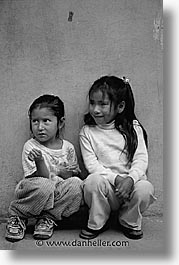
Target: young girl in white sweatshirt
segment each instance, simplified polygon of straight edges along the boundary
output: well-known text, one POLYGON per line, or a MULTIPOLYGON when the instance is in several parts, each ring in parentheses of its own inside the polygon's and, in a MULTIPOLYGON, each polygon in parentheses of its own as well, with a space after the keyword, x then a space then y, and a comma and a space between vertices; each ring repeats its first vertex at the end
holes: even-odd
POLYGON ((142 239, 143 233, 141 228, 142 214, 155 199, 153 186, 147 179, 146 173, 148 165, 147 140, 147 135, 145 130, 136 117, 134 111, 134 99, 130 84, 126 78, 121 79, 114 76, 104 76, 96 80, 89 91, 89 111, 84 117, 85 124, 80 132, 80 146, 85 166, 89 173, 83 185, 85 201, 89 208, 89 217, 87 227, 81 231, 80 237, 84 239, 93 239, 103 232, 107 224, 111 211, 119 210, 119 227, 124 234, 129 238, 134 239, 142 239))

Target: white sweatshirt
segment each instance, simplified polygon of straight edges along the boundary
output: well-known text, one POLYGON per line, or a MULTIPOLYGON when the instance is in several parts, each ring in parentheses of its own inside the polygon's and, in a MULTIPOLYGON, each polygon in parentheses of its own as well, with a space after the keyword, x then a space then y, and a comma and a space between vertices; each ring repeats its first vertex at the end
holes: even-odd
POLYGON ((125 178, 125 177, 130 176, 134 181, 134 183, 141 179, 146 179, 146 172, 148 165, 148 155, 143 135, 142 129, 137 120, 133 121, 134 128, 137 134, 138 140, 138 145, 134 155, 132 163, 127 165, 127 158, 126 154, 123 150, 125 145, 125 140, 121 133, 116 129, 114 125, 114 121, 109 124, 101 126, 102 125, 90 126, 86 125, 82 127, 79 136, 82 155, 84 162, 86 168, 90 174, 94 173, 98 173, 108 180, 113 186, 116 176, 118 175, 125 178))

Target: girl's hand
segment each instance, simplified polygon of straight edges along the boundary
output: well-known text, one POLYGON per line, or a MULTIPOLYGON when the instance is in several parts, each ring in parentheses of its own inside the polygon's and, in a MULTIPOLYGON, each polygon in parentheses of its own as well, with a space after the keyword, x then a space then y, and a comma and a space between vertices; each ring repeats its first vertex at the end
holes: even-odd
POLYGON ((42 152, 40 150, 33 148, 35 149, 33 149, 29 152, 28 159, 31 161, 36 161, 34 162, 43 161, 43 159, 42 152))
POLYGON ((28 159, 31 161, 34 161, 36 165, 36 170, 32 175, 32 176, 39 177, 49 178, 49 171, 45 163, 45 161, 43 157, 42 152, 39 150, 34 148, 34 149, 31 150, 28 155, 28 159))
POLYGON ((66 168, 67 170, 76 171, 78 169, 77 164, 74 164, 70 165, 67 167, 66 168))
POLYGON ((128 200, 132 191, 134 186, 134 182, 132 178, 131 177, 128 177, 124 178, 119 179, 119 178, 117 179, 116 177, 115 185, 116 183, 115 189, 115 193, 117 197, 121 200, 128 200))
POLYGON ((72 170, 71 170, 67 168, 60 168, 57 173, 57 175, 64 179, 66 179, 72 177, 73 173, 72 170))

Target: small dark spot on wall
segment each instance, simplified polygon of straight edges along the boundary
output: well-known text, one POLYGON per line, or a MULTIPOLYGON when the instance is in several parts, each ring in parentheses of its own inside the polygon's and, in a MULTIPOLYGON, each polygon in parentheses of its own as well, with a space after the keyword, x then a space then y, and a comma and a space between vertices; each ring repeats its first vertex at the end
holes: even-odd
POLYGON ((69 11, 68 21, 71 22, 72 22, 73 17, 74 13, 71 11, 69 11))

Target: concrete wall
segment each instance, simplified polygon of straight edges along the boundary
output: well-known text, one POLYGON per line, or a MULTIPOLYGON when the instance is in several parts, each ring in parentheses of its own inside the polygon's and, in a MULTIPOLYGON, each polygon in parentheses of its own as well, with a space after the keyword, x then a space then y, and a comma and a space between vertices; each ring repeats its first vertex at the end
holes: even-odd
POLYGON ((162 2, 158 0, 34 0, 0 0, 0 180, 0 217, 6 216, 9 203, 13 197, 13 193, 16 183, 22 178, 21 153, 23 145, 29 136, 29 124, 27 114, 28 107, 35 98, 44 93, 51 93, 59 95, 65 103, 66 113, 66 126, 65 137, 75 145, 79 158, 78 133, 81 126, 83 113, 86 109, 86 96, 91 83, 97 78, 105 74, 124 75, 130 78, 136 101, 136 113, 138 117, 148 131, 150 143, 149 152, 150 163, 149 168, 149 178, 155 186, 158 200, 150 209, 149 214, 162 213, 162 181, 163 177, 162 166, 162 99, 163 88, 162 81, 162 2), (74 12, 70 22, 69 12, 74 12))

